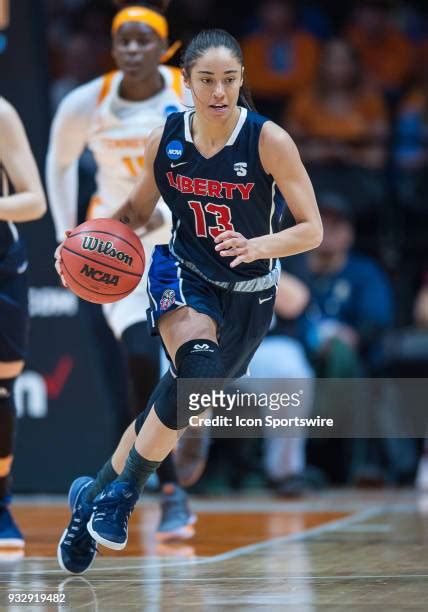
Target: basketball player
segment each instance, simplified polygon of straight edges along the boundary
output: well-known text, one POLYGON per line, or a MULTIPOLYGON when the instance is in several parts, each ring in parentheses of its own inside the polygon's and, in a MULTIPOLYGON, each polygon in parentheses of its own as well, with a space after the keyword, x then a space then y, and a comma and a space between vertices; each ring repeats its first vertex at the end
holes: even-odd
MULTIPOLYGON (((118 69, 76 89, 64 99, 53 122, 47 161, 47 182, 49 199, 59 242, 64 239, 64 230, 76 226, 78 181, 78 160, 86 145, 93 152, 97 166, 97 191, 89 206, 88 218, 107 217, 112 215, 129 194, 144 166, 146 141, 153 127, 164 123, 168 115, 183 108, 185 89, 179 69, 158 64, 172 52, 167 50, 168 23, 161 13, 170 2, 165 1, 151 1, 149 9, 144 3, 117 2, 123 7, 116 15, 112 25, 113 53, 118 69)), ((124 343, 134 396, 138 402, 135 415, 146 405, 149 397, 160 376, 160 347, 158 339, 150 336, 147 329, 146 311, 149 305, 146 288, 147 271, 139 286, 130 296, 116 303, 103 305, 103 312, 117 339, 124 343)), ((157 532, 158 540, 186 539, 194 535, 195 516, 190 512, 185 491, 178 485, 173 460, 170 456, 157 473, 162 486, 161 499, 161 517, 157 532)), ((150 222, 140 233, 147 258, 156 243, 169 241, 171 217, 167 206, 160 200, 150 222)))
POLYGON ((10 494, 10 473, 12 465, 16 415, 13 399, 13 389, 14 381, 23 369, 27 346, 29 321, 27 307, 27 259, 25 248, 14 223, 29 221, 42 217, 46 209, 45 199, 38 171, 22 124, 14 108, 4 99, 0 97, 0 174, 1 178, 0 215, 0 548, 24 548, 24 538, 9 512, 10 494), (9 180, 15 193, 9 195, 9 180))
MULTIPOLYGON (((111 483, 102 469, 96 479, 81 476, 71 487, 72 519, 59 544, 59 550, 81 570, 94 559, 96 542, 120 551, 126 545, 128 519, 148 478, 167 456, 188 424, 188 419, 177 411, 177 378, 235 378, 243 375, 254 353, 270 326, 279 271, 276 259, 318 247, 322 237, 322 226, 313 190, 294 143, 283 129, 252 111, 243 82, 243 57, 237 41, 224 30, 208 30, 196 35, 184 54, 182 65, 186 85, 192 92, 195 110, 171 114, 164 126, 153 131, 147 144, 144 169, 135 189, 114 216, 135 229, 148 223, 160 194, 171 209, 173 217, 173 233, 169 245, 155 246, 149 271, 150 319, 153 331, 159 333, 171 359, 171 366, 154 391, 145 410, 136 420, 137 439, 127 457, 123 453, 126 444, 121 442, 111 460, 118 475, 111 483), (297 223, 294 227, 278 232, 283 203, 282 192, 297 223)), ((56 252, 58 271, 61 264, 61 245, 56 252)))

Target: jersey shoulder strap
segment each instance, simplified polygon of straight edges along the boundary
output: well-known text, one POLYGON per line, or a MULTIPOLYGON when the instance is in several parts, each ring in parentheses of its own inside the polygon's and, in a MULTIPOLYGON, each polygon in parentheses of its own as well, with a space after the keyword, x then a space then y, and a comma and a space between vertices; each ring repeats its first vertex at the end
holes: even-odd
POLYGON ((100 92, 97 101, 97 106, 99 106, 107 96, 110 93, 112 84, 114 78, 118 73, 118 71, 112 71, 105 74, 102 78, 102 83, 100 92))
POLYGON ((163 66, 168 72, 171 78, 171 87, 180 99, 182 99, 184 94, 184 87, 181 70, 178 68, 170 66, 163 66))

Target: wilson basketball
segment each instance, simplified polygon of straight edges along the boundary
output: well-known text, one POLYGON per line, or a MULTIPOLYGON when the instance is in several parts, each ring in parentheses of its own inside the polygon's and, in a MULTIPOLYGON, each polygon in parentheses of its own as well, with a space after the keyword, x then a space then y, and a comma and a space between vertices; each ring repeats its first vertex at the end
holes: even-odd
POLYGON ((140 240, 132 230, 118 220, 100 218, 87 221, 75 228, 65 241, 61 250, 61 270, 67 284, 74 293, 85 300, 96 303, 112 303, 125 297, 133 291, 141 280, 145 266, 145 256, 143 247, 140 240))

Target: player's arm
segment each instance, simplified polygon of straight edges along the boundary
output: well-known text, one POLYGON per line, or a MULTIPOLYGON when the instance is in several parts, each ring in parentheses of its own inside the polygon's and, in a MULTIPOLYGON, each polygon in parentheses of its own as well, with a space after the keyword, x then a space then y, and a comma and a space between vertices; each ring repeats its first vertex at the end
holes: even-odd
POLYGON ((275 234, 255 238, 256 244, 261 253, 261 258, 284 257, 310 250, 318 246, 322 240, 322 224, 313 188, 294 141, 283 129, 271 122, 267 122, 263 127, 260 143, 260 158, 265 171, 273 177, 287 204, 295 220, 296 225, 275 234))
POLYGON ((236 256, 230 264, 233 268, 243 262, 249 262, 259 259, 269 259, 289 256, 310 250, 318 246, 322 240, 322 224, 312 184, 300 158, 297 148, 290 136, 282 128, 271 122, 266 122, 262 129, 259 146, 259 152, 261 161, 266 173, 272 175, 278 187, 286 200, 297 225, 280 232, 253 238, 248 240, 236 232, 225 232, 216 238, 218 244, 216 248, 223 257, 236 256))
POLYGON ((1 221, 25 222, 39 218, 46 212, 46 202, 38 170, 22 123, 16 111, 9 103, 2 99, 0 103, 0 159, 3 164, 16 192, 14 195, 0 197, 0 217, 1 221))
POLYGON ((86 145, 91 119, 96 106, 101 80, 97 79, 87 85, 80 87, 67 95, 60 105, 52 123, 46 165, 46 180, 49 203, 55 227, 56 238, 60 243, 64 238, 65 231, 75 227, 77 223, 78 175, 78 160, 86 145))
POLYGON ((136 185, 125 202, 112 217, 128 225, 134 230, 147 225, 159 199, 160 195, 156 182, 154 172, 154 163, 158 150, 163 131, 163 127, 159 127, 152 131, 148 140, 145 151, 145 164, 139 179, 136 185))

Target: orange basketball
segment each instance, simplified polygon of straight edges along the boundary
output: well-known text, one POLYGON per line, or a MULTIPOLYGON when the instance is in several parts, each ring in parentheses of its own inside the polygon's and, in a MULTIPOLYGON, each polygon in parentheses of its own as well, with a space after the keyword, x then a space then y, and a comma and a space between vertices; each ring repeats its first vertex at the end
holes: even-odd
POLYGON ((145 256, 143 247, 140 240, 132 230, 118 220, 100 218, 87 221, 75 228, 65 241, 61 250, 61 270, 67 284, 74 293, 85 300, 96 303, 111 303, 119 300, 130 294, 137 286, 143 275, 145 264, 145 256))

